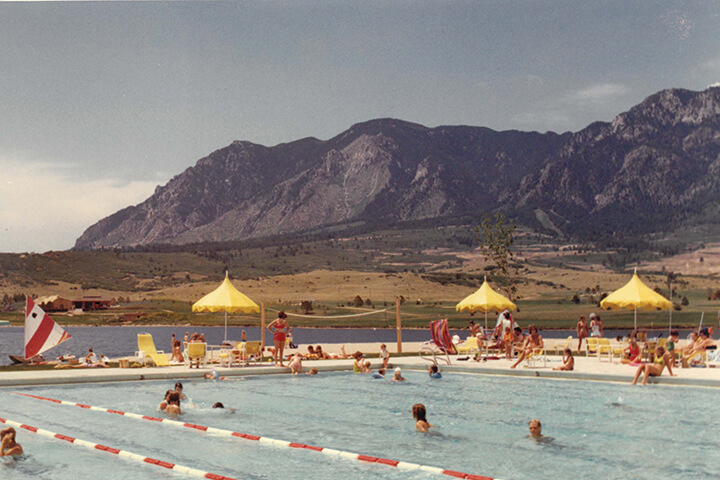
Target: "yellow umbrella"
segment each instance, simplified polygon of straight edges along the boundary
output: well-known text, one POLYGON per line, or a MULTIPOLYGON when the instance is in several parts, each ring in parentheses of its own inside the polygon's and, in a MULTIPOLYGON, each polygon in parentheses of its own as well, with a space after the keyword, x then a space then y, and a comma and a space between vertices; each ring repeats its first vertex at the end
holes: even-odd
POLYGON ((512 310, 516 310, 516 305, 511 301, 502 295, 493 290, 485 278, 484 282, 480 288, 474 293, 464 299, 456 305, 456 311, 460 312, 465 311, 472 313, 480 311, 485 313, 485 329, 487 329, 487 313, 490 311, 500 312, 506 309, 512 310))
POLYGON ((604 309, 626 309, 635 311, 634 320, 634 326, 637 327, 637 309, 654 310, 656 309, 667 310, 672 308, 672 303, 664 297, 645 285, 639 278, 635 271, 630 281, 624 286, 617 290, 601 301, 600 306, 604 309))
POLYGON ((260 313, 260 307, 254 302, 235 288, 230 281, 226 272, 226 277, 219 287, 193 304, 192 309, 193 312, 225 312, 225 340, 227 340, 227 313, 260 313))

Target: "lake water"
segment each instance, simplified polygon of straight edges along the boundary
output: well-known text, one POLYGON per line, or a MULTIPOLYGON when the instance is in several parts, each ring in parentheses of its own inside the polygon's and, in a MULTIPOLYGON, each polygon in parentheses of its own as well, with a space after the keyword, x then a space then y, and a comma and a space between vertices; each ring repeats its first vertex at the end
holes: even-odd
MULTIPOLYGON (((73 338, 45 353, 45 357, 50 360, 62 355, 71 354, 77 357, 84 357, 89 347, 111 358, 133 355, 137 348, 137 333, 152 333, 157 349, 170 352, 171 334, 182 339, 186 331, 193 333, 197 331, 204 333, 209 344, 218 345, 224 340, 224 327, 184 327, 110 326, 96 327, 80 326, 74 327, 64 327, 73 338)), ((312 344, 343 343, 386 343, 394 346, 397 332, 393 329, 292 328, 294 342, 304 350, 306 345, 312 344)), ((8 357, 9 354, 21 355, 24 348, 24 327, 0 327, 0 365, 7 365, 12 363, 8 357)), ((260 327, 228 327, 228 340, 240 340, 242 330, 246 331, 248 340, 260 340, 260 327)), ((429 329, 403 329, 402 334, 403 341, 414 342, 423 342, 431 339, 429 329)), ((575 330, 548 330, 540 332, 544 338, 565 338, 571 335, 575 337, 575 330)), ((605 330, 605 337, 612 338, 628 334, 628 330, 605 330)), ((648 337, 655 337, 661 334, 667 338, 667 330, 648 331, 648 337)), ((463 339, 468 335, 468 330, 450 330, 451 335, 457 334, 463 339)), ((690 330, 680 330, 681 338, 685 338, 690 330)), ((271 344, 271 337, 266 335, 266 343, 271 344)))

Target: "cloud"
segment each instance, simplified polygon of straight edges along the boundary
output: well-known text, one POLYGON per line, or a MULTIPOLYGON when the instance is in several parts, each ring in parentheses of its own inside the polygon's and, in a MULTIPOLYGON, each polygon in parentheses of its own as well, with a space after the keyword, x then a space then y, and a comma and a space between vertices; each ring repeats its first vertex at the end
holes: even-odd
POLYGON ((610 99, 620 97, 630 92, 630 89, 626 86, 621 84, 611 83, 599 83, 579 90, 568 95, 567 99, 571 101, 578 102, 595 103, 604 102, 610 99))
POLYGON ((0 181, 0 252, 14 252, 60 250, 71 248, 85 229, 100 219, 122 208, 141 202, 153 193, 157 181, 122 181, 111 178, 85 179, 69 168, 47 163, 0 159, 0 168, 3 172, 3 177, 0 181))

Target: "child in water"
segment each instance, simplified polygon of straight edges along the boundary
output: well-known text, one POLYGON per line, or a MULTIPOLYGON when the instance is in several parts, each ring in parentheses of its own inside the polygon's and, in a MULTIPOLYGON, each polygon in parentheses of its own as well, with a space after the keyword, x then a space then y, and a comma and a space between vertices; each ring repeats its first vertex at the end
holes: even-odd
POLYGON ((295 353, 297 354, 294 354, 288 366, 289 366, 292 375, 296 375, 300 373, 302 373, 302 367, 301 356, 299 353, 295 353))
POLYGON ((421 432, 427 432, 433 425, 428 422, 426 418, 426 407, 422 404, 415 404, 412 408, 412 413, 413 417, 416 421, 416 429, 421 432))
POLYGON ((437 364, 432 364, 428 369, 429 377, 437 379, 442 377, 441 373, 439 371, 437 364))
POLYGON ((23 450, 20 444, 16 443, 16 430, 12 427, 8 427, 0 431, 0 456, 19 456, 23 454, 23 450))
POLYGON ((394 382, 403 382, 407 380, 403 377, 402 376, 400 367, 397 367, 395 370, 393 379, 391 380, 394 382))

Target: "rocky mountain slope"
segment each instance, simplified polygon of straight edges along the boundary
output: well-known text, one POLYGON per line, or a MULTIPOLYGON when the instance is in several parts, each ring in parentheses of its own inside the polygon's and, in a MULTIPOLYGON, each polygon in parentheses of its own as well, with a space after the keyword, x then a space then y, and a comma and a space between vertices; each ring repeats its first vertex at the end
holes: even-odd
POLYGON ((698 92, 676 89, 660 91, 608 123, 596 122, 579 132, 562 134, 510 131, 498 132, 483 127, 447 126, 432 128, 393 119, 380 119, 358 124, 327 142, 312 138, 269 147, 238 141, 207 156, 160 188, 143 203, 123 209, 88 228, 76 242, 75 249, 242 239, 358 222, 375 225, 429 219, 475 218, 500 208, 528 226, 585 238, 616 231, 645 232, 662 230, 681 221, 700 221, 716 214, 720 205, 720 87, 698 92))

